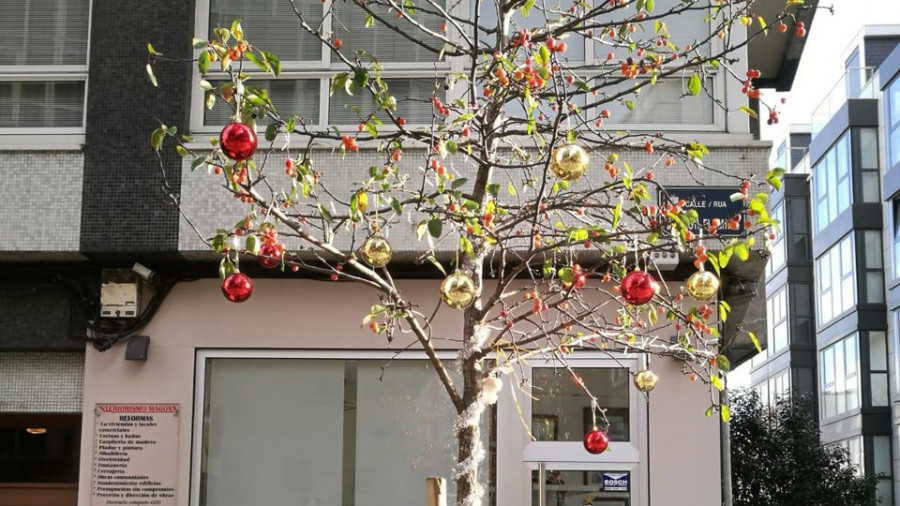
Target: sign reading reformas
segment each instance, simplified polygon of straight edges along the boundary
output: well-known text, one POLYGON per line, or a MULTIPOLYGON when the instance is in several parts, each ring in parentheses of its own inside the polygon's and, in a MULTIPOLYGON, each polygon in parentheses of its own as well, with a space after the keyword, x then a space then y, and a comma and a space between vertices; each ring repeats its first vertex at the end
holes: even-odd
POLYGON ((91 505, 96 506, 176 506, 179 404, 97 404, 94 411, 95 415, 91 505))

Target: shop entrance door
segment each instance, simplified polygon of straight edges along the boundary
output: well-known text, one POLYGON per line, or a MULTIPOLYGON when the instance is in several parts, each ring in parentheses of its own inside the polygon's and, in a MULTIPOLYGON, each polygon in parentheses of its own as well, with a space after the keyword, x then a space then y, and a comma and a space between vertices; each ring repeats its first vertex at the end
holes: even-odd
POLYGON ((629 472, 568 469, 555 469, 552 463, 540 463, 537 470, 532 472, 532 506, 631 506, 631 495, 630 476, 629 472))
POLYGON ((75 506, 77 502, 77 488, 81 425, 81 414, 26 414, 20 415, 0 415, 0 506, 75 506))

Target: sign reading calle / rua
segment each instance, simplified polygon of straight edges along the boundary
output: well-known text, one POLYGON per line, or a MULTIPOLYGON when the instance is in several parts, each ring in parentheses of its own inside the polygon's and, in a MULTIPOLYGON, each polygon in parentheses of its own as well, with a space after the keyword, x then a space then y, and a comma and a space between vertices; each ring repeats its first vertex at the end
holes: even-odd
MULTIPOLYGON (((730 187, 713 187, 695 186, 697 187, 665 188, 671 202, 676 202, 683 198, 685 202, 684 209, 697 211, 699 221, 691 227, 694 232, 702 231, 704 235, 708 235, 708 228, 714 218, 720 221, 716 231, 718 235, 726 236, 731 235, 741 235, 744 231, 744 220, 740 219, 740 227, 736 230, 732 230, 726 227, 727 220, 737 215, 744 215, 744 201, 732 201, 731 196, 741 189, 730 187)), ((661 190, 659 201, 664 202, 664 194, 661 190)))

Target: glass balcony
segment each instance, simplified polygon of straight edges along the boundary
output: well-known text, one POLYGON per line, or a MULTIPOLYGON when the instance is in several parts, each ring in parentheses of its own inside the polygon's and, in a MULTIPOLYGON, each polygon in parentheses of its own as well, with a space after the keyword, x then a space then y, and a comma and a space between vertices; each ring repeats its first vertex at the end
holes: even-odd
POLYGON ((847 69, 816 108, 813 113, 811 121, 812 137, 815 138, 838 110, 850 99, 876 98, 879 89, 877 75, 874 67, 853 67, 847 69))

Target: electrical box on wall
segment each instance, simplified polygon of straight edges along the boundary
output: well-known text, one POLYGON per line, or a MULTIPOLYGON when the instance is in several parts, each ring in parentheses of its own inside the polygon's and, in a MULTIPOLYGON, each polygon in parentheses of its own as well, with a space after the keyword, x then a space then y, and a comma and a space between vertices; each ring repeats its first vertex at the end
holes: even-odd
POLYGON ((102 318, 136 318, 140 312, 141 294, 141 280, 137 274, 129 269, 108 269, 103 271, 101 278, 101 290, 100 297, 102 318))

